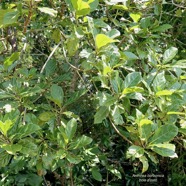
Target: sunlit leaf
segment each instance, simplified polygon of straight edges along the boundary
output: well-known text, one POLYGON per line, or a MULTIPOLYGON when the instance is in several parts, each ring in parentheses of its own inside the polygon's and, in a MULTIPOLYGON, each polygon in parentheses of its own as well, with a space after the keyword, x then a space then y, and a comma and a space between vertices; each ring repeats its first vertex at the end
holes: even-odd
POLYGON ((177 157, 176 153, 175 152, 175 145, 173 144, 166 143, 162 144, 156 144, 151 146, 151 149, 155 152, 162 156, 167 157, 177 157))
POLYGON ((167 49, 164 54, 163 57, 163 63, 165 64, 172 60, 176 55, 178 53, 178 49, 174 47, 170 47, 172 48, 167 49))
POLYGON ((141 82, 142 79, 141 74, 140 72, 131 72, 133 73, 129 73, 126 77, 124 82, 124 86, 125 88, 132 87, 136 86, 137 85, 141 82))
POLYGON ((75 119, 71 119, 67 124, 65 131, 69 141, 73 138, 76 132, 77 128, 77 121, 75 119))
POLYGON ((133 21, 137 23, 140 19, 141 18, 141 14, 139 13, 131 13, 129 14, 133 21))
POLYGON ((115 41, 117 40, 114 40, 107 36, 103 34, 99 34, 97 35, 96 36, 95 41, 97 49, 99 50, 101 48, 111 43, 117 42, 115 41))
POLYGON ((14 123, 10 120, 6 120, 5 122, 0 121, 0 131, 1 131, 3 135, 7 136, 7 134, 8 130, 12 128, 14 123))
POLYGON ((163 90, 161 91, 156 92, 156 96, 168 96, 173 94, 175 92, 171 90, 163 90))
POLYGON ((52 17, 56 17, 57 15, 57 11, 51 8, 47 7, 38 7, 38 9, 42 12, 52 16, 52 17))

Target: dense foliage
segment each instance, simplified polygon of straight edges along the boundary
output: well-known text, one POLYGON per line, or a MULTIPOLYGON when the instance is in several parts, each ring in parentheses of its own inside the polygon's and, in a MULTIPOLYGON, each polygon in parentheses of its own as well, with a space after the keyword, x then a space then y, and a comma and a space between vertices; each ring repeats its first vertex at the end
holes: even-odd
POLYGON ((113 186, 164 185, 181 186, 186 184, 185 170, 186 122, 186 2, 181 0, 63 0, 36 0, 12 1, 0 0, 0 11, 0 142, 0 186, 19 186, 62 185, 91 186, 102 185, 113 186))

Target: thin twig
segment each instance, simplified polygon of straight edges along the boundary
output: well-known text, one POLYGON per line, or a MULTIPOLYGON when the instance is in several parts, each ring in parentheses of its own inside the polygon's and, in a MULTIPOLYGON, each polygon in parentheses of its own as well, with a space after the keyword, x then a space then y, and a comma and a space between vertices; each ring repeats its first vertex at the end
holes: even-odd
POLYGON ((109 117, 110 122, 113 127, 118 134, 119 135, 126 141, 131 144, 134 144, 132 142, 120 133, 120 132, 112 121, 113 120, 109 117))
POLYGON ((186 8, 186 6, 183 6, 175 3, 174 0, 172 0, 172 4, 180 8, 186 8))
POLYGON ((56 45, 50 54, 48 58, 42 68, 40 72, 41 75, 43 73, 46 66, 49 61, 57 49, 61 43, 60 41, 58 44, 59 45, 56 45))

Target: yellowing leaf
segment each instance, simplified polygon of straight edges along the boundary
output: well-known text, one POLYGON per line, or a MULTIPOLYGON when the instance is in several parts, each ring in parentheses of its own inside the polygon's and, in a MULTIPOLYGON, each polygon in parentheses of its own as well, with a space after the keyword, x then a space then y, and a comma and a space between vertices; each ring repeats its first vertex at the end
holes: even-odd
POLYGON ((19 59, 20 53, 18 52, 13 53, 9 58, 7 58, 4 62, 5 67, 10 67, 8 66, 12 65, 13 62, 19 59))
POLYGON ((105 67, 104 67, 103 71, 103 75, 107 75, 107 74, 112 72, 112 68, 108 66, 107 66, 105 67))
POLYGON ((124 89, 122 93, 122 94, 126 94, 138 92, 142 92, 145 90, 141 87, 137 87, 135 86, 133 87, 129 87, 124 89))
POLYGON ((130 16, 131 17, 133 21, 137 23, 140 19, 141 18, 141 14, 137 13, 131 13, 130 16))
POLYGON ((90 7, 88 3, 84 1, 80 0, 71 0, 71 2, 73 6, 73 8, 74 8, 76 12, 76 16, 79 17, 79 16, 88 15, 86 14, 90 13, 90 7))
POLYGON ((111 43, 116 42, 118 41, 116 40, 114 40, 107 36, 103 34, 99 34, 95 36, 97 37, 95 39, 96 47, 99 51, 100 48, 105 46, 111 43))
POLYGON ((11 127, 12 129, 13 123, 11 120, 7 120, 3 123, 4 122, 0 121, 0 130, 1 131, 3 135, 7 136, 7 132, 11 127))
POLYGON ((67 43, 67 49, 69 56, 74 56, 79 47, 79 39, 77 37, 71 36, 73 37, 68 38, 67 43))
POLYGON ((186 115, 186 113, 181 112, 177 112, 171 111, 173 112, 167 112, 168 115, 186 115))
POLYGON ((161 90, 163 91, 158 91, 156 94, 156 96, 165 96, 172 95, 174 92, 170 90, 161 90))

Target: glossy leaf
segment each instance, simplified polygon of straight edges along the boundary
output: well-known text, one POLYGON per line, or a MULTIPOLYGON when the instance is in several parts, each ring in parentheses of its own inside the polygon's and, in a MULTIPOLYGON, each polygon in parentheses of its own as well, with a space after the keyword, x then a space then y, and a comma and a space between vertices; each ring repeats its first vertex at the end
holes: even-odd
POLYGON ((177 155, 175 153, 175 145, 173 144, 166 143, 162 144, 156 144, 152 146, 151 147, 152 150, 158 154, 165 157, 177 157, 177 155))
POLYGON ((131 72, 133 73, 129 73, 126 77, 124 82, 124 86, 125 88, 132 87, 136 86, 137 85, 141 82, 142 79, 141 74, 140 72, 131 72))
POLYGON ((150 140, 150 144, 154 144, 167 142, 173 139, 178 133, 178 129, 175 125, 169 124, 165 124, 167 125, 164 125, 160 127, 156 130, 154 134, 150 140))
POLYGON ((164 54, 163 57, 163 63, 165 64, 169 62, 175 57, 178 52, 178 49, 174 47, 170 47, 172 48, 167 49, 164 54))
POLYGON ((163 90, 166 84, 165 73, 164 71, 158 74, 157 75, 154 79, 153 84, 153 88, 157 91, 163 90))
POLYGON ((38 8, 41 12, 49 15, 53 17, 56 17, 57 15, 57 11, 51 8, 47 7, 38 7, 38 8))
POLYGON ((151 134, 152 130, 152 121, 147 119, 143 119, 141 120, 140 120, 139 124, 138 129, 140 136, 141 140, 145 140, 147 141, 149 137, 150 137, 152 133, 151 134))
POLYGON ((94 124, 102 123, 102 122, 107 116, 109 112, 109 109, 107 107, 103 106, 99 107, 99 108, 94 116, 94 124))
POLYGON ((144 149, 142 147, 133 145, 129 147, 127 153, 127 158, 136 157, 134 158, 139 158, 143 156, 144 154, 144 149))
POLYGON ((77 128, 77 121, 75 119, 71 119, 67 124, 65 131, 69 141, 73 138, 76 132, 77 128))

